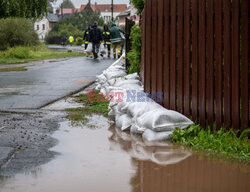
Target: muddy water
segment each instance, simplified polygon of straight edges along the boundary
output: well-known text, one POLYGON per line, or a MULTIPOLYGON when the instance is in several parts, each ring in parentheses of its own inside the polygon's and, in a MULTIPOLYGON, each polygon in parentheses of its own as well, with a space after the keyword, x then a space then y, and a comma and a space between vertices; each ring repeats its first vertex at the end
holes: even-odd
POLYGON ((100 116, 94 116, 91 123, 96 127, 72 127, 69 122, 62 122, 60 128, 53 136, 59 140, 59 144, 50 150, 61 153, 54 160, 29 172, 6 178, 0 178, 0 191, 3 192, 224 192, 236 192, 234 191, 246 192, 250 192, 250 168, 246 166, 222 162, 218 160, 213 160, 191 154, 190 152, 182 148, 173 147, 171 144, 151 143, 146 143, 142 141, 140 137, 132 136, 128 133, 121 132, 109 123, 108 120, 100 116))

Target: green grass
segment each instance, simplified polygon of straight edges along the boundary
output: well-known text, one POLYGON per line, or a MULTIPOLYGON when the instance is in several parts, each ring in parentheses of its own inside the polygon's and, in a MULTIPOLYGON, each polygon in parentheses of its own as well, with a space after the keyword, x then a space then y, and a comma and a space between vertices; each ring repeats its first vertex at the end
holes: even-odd
POLYGON ((48 49, 45 45, 41 44, 42 45, 31 47, 17 47, 11 48, 5 51, 0 52, 0 64, 6 64, 25 63, 31 61, 43 60, 48 59, 55 59, 65 57, 71 57, 80 56, 84 55, 82 53, 72 52, 66 52, 52 51, 48 49))
POLYGON ((109 112, 108 107, 108 103, 101 94, 100 96, 98 91, 97 90, 93 96, 93 97, 97 99, 98 98, 101 100, 99 101, 91 102, 88 100, 88 96, 86 94, 82 94, 77 96, 72 97, 74 98, 76 102, 85 104, 83 108, 71 108, 66 110, 68 113, 69 114, 65 117, 70 120, 71 120, 72 125, 77 125, 75 126, 83 125, 87 125, 89 121, 88 116, 90 116, 93 114, 102 114, 107 117, 109 112))
POLYGON ((21 67, 17 67, 9 68, 0 68, 0 72, 5 72, 18 71, 27 71, 27 68, 26 70, 25 66, 21 67))
POLYGON ((234 160, 242 162, 249 164, 250 162, 250 140, 249 142, 250 129, 243 131, 240 136, 237 136, 237 132, 233 130, 229 130, 222 129, 218 131, 214 130, 207 129, 207 130, 202 129, 199 125, 194 125, 184 130, 177 129, 173 132, 172 137, 172 142, 182 144, 189 147, 207 152, 207 154, 215 155, 220 158, 234 160))

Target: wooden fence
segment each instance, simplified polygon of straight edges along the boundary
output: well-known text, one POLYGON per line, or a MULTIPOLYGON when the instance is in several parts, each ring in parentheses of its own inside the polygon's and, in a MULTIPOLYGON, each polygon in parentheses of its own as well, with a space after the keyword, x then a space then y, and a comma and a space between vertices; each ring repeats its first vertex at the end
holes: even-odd
POLYGON ((161 102, 166 108, 179 111, 204 126, 216 124, 217 129, 223 126, 238 129, 245 129, 249 127, 249 4, 249 0, 147 0, 143 14, 142 31, 142 60, 141 64, 142 74, 146 92, 153 94, 163 92, 163 101, 161 102))

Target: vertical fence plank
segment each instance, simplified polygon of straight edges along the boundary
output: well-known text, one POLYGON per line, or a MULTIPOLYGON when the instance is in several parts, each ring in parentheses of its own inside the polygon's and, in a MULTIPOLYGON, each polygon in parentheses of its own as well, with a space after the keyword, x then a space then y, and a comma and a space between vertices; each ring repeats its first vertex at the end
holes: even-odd
POLYGON ((205 0, 199 0, 199 94, 199 121, 202 126, 205 126, 206 122, 206 56, 205 51, 206 51, 205 47, 206 43, 205 20, 205 0))
POLYGON ((162 98, 163 94, 163 74, 163 38, 164 37, 163 30, 163 9, 164 3, 163 5, 164 0, 158 0, 158 35, 157 33, 158 38, 157 43, 158 41, 158 52, 157 73, 157 96, 160 103, 161 104, 163 104, 162 98))
POLYGON ((231 22, 230 18, 231 8, 231 4, 230 0, 223 0, 224 16, 224 126, 225 128, 229 128, 231 124, 231 107, 232 103, 231 98, 231 45, 231 22))
POLYGON ((154 1, 152 5, 152 63, 151 80, 151 93, 153 97, 153 99, 156 99, 157 85, 157 68, 158 62, 157 54, 158 46, 157 48, 158 42, 157 35, 158 29, 157 18, 158 12, 157 8, 158 10, 157 4, 159 3, 156 1, 154 1))
POLYGON ((198 114, 198 4, 199 0, 192 0, 192 118, 195 122, 197 120, 198 114))
POLYGON ((216 128, 219 129, 222 127, 222 107, 223 103, 222 98, 222 88, 223 90, 222 83, 222 42, 223 44, 222 37, 222 0, 216 0, 215 9, 215 75, 216 73, 215 80, 216 84, 215 88, 216 106, 216 128))
POLYGON ((240 69, 239 56, 240 49, 239 47, 240 43, 239 36, 240 38, 239 27, 240 29, 239 22, 239 0, 232 0, 232 49, 232 124, 234 129, 239 129, 240 117, 240 90, 239 83, 240 85, 239 67, 240 69))
POLYGON ((142 32, 141 30, 142 35, 141 50, 141 56, 140 71, 140 76, 142 80, 142 82, 145 86, 145 55, 146 57, 145 50, 146 52, 145 47, 145 36, 146 32, 145 27, 145 10, 143 10, 141 17, 141 26, 142 32))
POLYGON ((170 53, 170 91, 170 109, 175 110, 176 110, 176 0, 171 0, 171 23, 170 42, 170 48, 171 46, 170 53))
POLYGON ((183 82, 184 84, 183 78, 183 74, 184 70, 183 65, 183 56, 184 52, 183 47, 184 44, 183 39, 183 21, 184 9, 183 0, 178 0, 177 3, 177 8, 178 12, 177 30, 178 30, 177 35, 177 44, 178 56, 177 60, 178 64, 177 69, 177 111, 181 113, 183 113, 183 93, 184 95, 183 88, 183 82))
POLYGON ((151 64, 152 44, 151 40, 152 30, 151 32, 152 26, 151 28, 152 22, 152 9, 151 11, 152 6, 152 2, 151 0, 147 0, 145 10, 146 10, 145 14, 146 24, 145 28, 146 32, 146 37, 143 41, 145 42, 146 50, 145 70, 145 88, 145 92, 150 93, 151 91, 151 64))
POLYGON ((190 0, 184 0, 184 114, 187 116, 191 115, 190 114, 190 63, 191 65, 190 60, 190 8, 191 8, 190 4, 190 0))
POLYGON ((169 74, 170 64, 170 26, 170 14, 170 0, 164 0, 164 51, 164 73, 164 107, 169 108, 170 108, 170 78, 169 74))
POLYGON ((209 0, 208 2, 207 9, 207 112, 208 124, 211 128, 213 126, 214 120, 214 18, 214 2, 213 0, 209 0))
POLYGON ((241 9, 241 22, 242 20, 241 27, 241 38, 242 36, 241 43, 241 49, 242 53, 241 58, 241 104, 241 128, 243 129, 247 129, 249 125, 249 76, 249 49, 249 31, 248 27, 249 9, 248 11, 249 5, 249 0, 242 0, 241 9))

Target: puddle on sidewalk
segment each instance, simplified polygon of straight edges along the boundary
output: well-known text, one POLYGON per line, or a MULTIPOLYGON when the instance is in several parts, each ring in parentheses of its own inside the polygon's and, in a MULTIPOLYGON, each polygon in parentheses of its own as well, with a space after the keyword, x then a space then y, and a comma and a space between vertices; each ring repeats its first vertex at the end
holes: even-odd
POLYGON ((102 116, 94 115, 91 119, 91 124, 95 123, 96 128, 80 127, 72 127, 69 121, 62 122, 59 130, 53 135, 60 142, 52 150, 61 153, 55 159, 48 163, 39 167, 35 170, 11 177, 4 178, 0 178, 0 191, 3 192, 225 192, 236 192, 234 191, 246 192, 250 192, 250 168, 244 165, 222 162, 218 160, 211 160, 194 155, 182 148, 175 147, 170 144, 154 143, 146 143, 142 141, 141 137, 134 136, 120 131, 112 125, 110 127, 110 122, 102 116))

